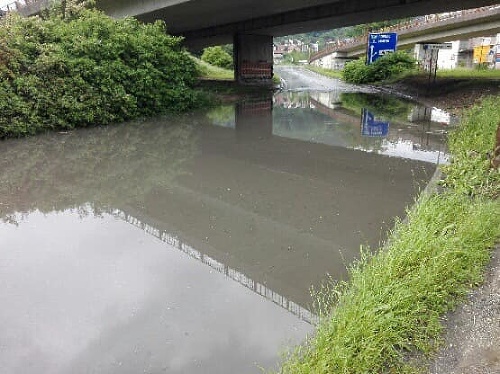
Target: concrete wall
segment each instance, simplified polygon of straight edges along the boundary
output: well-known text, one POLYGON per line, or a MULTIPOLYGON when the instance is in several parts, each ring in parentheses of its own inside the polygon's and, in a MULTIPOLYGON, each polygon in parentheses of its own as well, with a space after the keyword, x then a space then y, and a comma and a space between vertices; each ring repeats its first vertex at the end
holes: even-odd
POLYGON ((270 85, 272 82, 273 70, 273 40, 272 36, 251 34, 237 34, 234 38, 234 46, 235 78, 238 82, 248 84, 259 84, 270 85))
POLYGON ((327 69, 336 70, 342 70, 346 63, 356 58, 347 57, 347 53, 337 52, 325 56, 312 62, 312 65, 320 67, 327 69))

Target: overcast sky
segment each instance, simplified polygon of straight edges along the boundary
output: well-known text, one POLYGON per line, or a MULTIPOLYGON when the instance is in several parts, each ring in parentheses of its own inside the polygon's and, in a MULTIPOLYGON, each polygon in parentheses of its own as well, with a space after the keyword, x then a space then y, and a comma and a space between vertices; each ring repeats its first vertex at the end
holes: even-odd
POLYGON ((13 3, 16 0, 0 0, 0 7, 1 7, 7 4, 13 3))

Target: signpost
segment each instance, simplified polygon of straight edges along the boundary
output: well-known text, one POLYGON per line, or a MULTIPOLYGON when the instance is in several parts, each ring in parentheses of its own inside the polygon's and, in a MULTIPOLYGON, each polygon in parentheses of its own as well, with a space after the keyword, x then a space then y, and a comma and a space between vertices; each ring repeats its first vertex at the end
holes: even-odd
POLYGON ((397 33, 370 33, 368 38, 367 57, 367 64, 371 64, 386 53, 391 53, 396 51, 397 41, 397 33))
POLYGON ((425 58, 428 62, 428 66, 429 74, 428 83, 430 85, 431 77, 434 76, 433 80, 436 81, 437 70, 438 66, 438 58, 439 50, 446 49, 452 49, 452 43, 426 43, 422 45, 422 47, 425 53, 425 58))

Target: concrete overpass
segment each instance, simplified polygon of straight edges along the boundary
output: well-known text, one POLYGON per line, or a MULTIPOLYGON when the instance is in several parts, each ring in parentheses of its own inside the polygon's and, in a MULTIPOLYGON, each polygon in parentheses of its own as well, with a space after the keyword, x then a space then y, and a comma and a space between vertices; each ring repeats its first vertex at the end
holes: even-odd
MULTIPOLYGON (((490 35, 500 32, 500 5, 479 8, 451 13, 450 14, 432 19, 420 20, 415 20, 389 28, 382 31, 391 32, 396 32, 398 35, 398 48, 412 48, 416 43, 443 42, 459 39, 466 39, 479 36, 490 35)), ((363 36, 346 41, 337 44, 333 44, 311 56, 309 62, 319 66, 328 66, 332 67, 335 65, 334 60, 347 60, 359 57, 366 53, 367 38, 368 34, 363 36)))
MULTIPOLYGON (((496 4, 498 0, 311 0, 235 0, 231 1, 215 0, 97 0, 96 5, 110 16, 119 18, 127 16, 131 16, 146 22, 164 19, 171 34, 185 36, 187 47, 196 48, 233 42, 235 46, 235 76, 241 83, 271 83, 273 62, 272 41, 273 37, 325 29, 336 28, 370 22, 458 10, 496 4)), ((27 5, 25 14, 34 14, 49 2, 48 0, 23 0, 27 5)))
POLYGON ((272 76, 272 37, 324 29, 329 29, 386 19, 391 19, 470 8, 497 3, 493 0, 463 0, 450 2, 445 0, 334 0, 316 0, 312 1, 294 0, 240 0, 236 1, 210 0, 126 0, 119 2, 111 0, 97 0, 97 6, 113 17, 133 16, 145 22, 161 19, 165 21, 170 32, 185 36, 187 45, 193 48, 234 42, 235 49, 235 78, 242 83, 269 82, 272 76))

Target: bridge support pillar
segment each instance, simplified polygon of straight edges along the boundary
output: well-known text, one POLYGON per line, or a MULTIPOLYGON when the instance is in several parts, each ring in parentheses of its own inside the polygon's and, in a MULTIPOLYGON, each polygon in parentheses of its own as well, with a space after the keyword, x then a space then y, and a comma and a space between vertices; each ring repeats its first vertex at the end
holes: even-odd
POLYGON ((273 104, 272 93, 270 90, 264 97, 260 96, 256 98, 249 98, 238 103, 236 107, 236 122, 235 127, 237 139, 244 141, 253 141, 271 138, 273 134, 273 121, 272 112, 273 104))
POLYGON ((273 67, 273 37, 266 35, 242 34, 236 34, 234 37, 234 65, 235 79, 239 84, 254 85, 272 85, 273 67))

